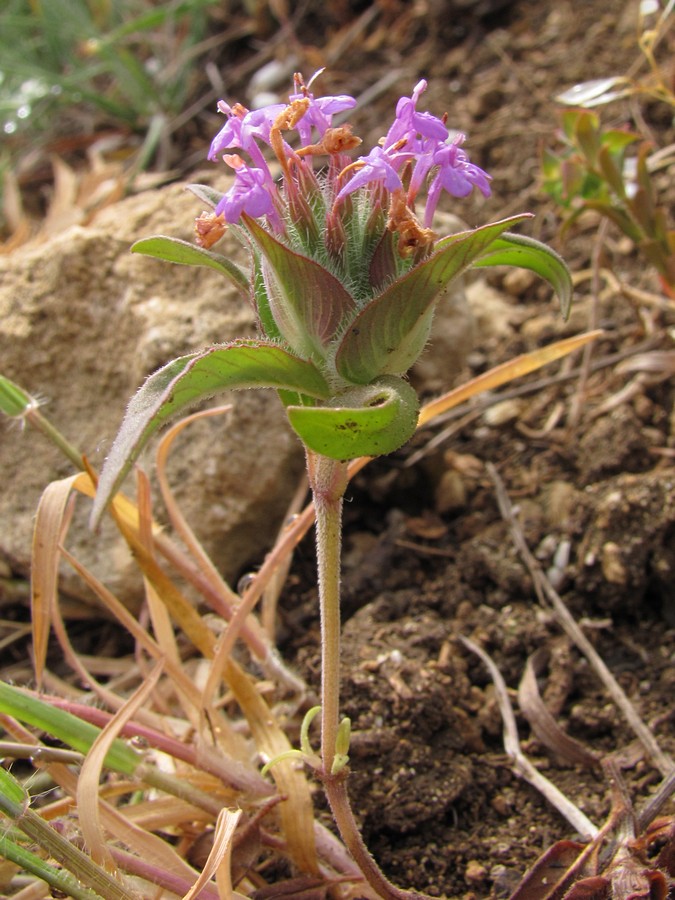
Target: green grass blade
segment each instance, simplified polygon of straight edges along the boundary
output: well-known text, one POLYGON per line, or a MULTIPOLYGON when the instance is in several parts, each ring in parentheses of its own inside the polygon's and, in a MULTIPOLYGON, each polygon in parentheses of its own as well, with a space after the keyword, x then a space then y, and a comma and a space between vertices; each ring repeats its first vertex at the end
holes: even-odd
POLYGON ((0 856, 13 863, 50 885, 54 889, 77 900, 101 900, 101 895, 88 888, 82 887, 74 876, 68 872, 51 865, 34 853, 12 840, 7 835, 0 833, 0 856))
MULTIPOLYGON (((41 729, 62 741, 75 750, 86 753, 100 733, 100 729, 89 723, 85 722, 68 712, 57 708, 13 686, 0 681, 0 711, 15 718, 19 721, 41 729)), ((104 764, 109 768, 127 775, 132 775, 142 761, 143 757, 121 740, 116 739, 107 755, 104 764)))

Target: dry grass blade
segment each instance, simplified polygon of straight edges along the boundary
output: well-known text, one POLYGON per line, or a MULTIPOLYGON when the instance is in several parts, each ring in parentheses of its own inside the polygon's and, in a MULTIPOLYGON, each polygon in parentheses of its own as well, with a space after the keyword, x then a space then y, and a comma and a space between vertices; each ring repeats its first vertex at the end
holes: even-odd
POLYGON ((12 900, 41 900, 49 894, 53 896, 50 892, 49 886, 45 883, 35 882, 23 888, 16 893, 12 895, 12 900))
POLYGON ((515 545, 532 578, 538 599, 545 608, 552 608, 561 627, 582 653, 637 736, 654 764, 665 777, 675 769, 675 764, 661 749, 652 732, 639 716, 630 700, 585 635, 548 579, 528 547, 503 484, 494 466, 488 463, 486 468, 495 486, 497 500, 502 517, 508 525, 515 545))
POLYGON ((37 510, 33 537, 31 573, 31 615, 33 638, 34 666, 37 683, 41 684, 46 658, 52 611, 58 591, 58 573, 60 557, 60 545, 67 527, 69 498, 73 489, 81 489, 90 476, 79 473, 65 479, 50 483, 42 494, 37 510))
MULTIPOLYGON (((164 654, 156 642, 134 617, 119 599, 102 584, 95 576, 64 548, 60 549, 64 558, 99 598, 104 606, 120 623, 149 655, 157 660, 162 659, 164 654)), ((167 659, 164 664, 167 672, 172 678, 189 697, 195 706, 199 703, 199 692, 193 683, 181 669, 175 667, 172 660, 167 659)), ((120 701, 116 697, 112 703, 112 708, 117 709, 120 701)))
POLYGON ((420 413, 418 427, 426 424, 434 418, 483 391, 491 390, 534 371, 581 348, 602 335, 602 330, 597 330, 559 341, 532 352, 521 355, 490 370, 423 406, 420 413))
POLYGON ((147 679, 104 728, 91 746, 81 770, 78 781, 76 797, 80 824, 84 840, 94 861, 112 873, 115 869, 115 864, 106 844, 105 834, 102 827, 99 806, 99 782, 105 758, 113 743, 125 725, 146 701, 157 685, 163 670, 163 664, 158 662, 147 679))
POLYGON ((223 579, 185 519, 175 499, 166 474, 168 458, 174 441, 188 425, 203 418, 224 415, 232 409, 231 404, 197 412, 183 418, 167 430, 158 445, 155 459, 158 482, 167 513, 173 527, 214 588, 223 595, 223 599, 233 608, 238 604, 238 596, 223 579))
MULTIPOLYGON (((154 834, 150 829, 154 828, 158 830, 174 824, 188 823, 193 824, 206 814, 197 808, 174 797, 158 799, 144 804, 134 804, 122 812, 103 799, 99 799, 99 807, 101 823, 115 838, 134 850, 134 853, 176 878, 180 878, 189 884, 193 884, 198 874, 185 860, 181 858, 171 844, 154 834), (142 821, 142 825, 137 822, 139 811, 137 807, 158 805, 156 818, 161 817, 157 822, 147 816, 142 821)), ((75 796, 77 791, 77 778, 66 766, 57 763, 47 767, 50 774, 59 785, 71 796, 75 796)))
MULTIPOLYGON (((318 874, 314 832, 314 817, 310 788, 302 767, 295 760, 286 759, 273 766, 271 771, 280 794, 286 798, 279 807, 283 830, 289 854, 302 873, 318 874)), ((230 659, 225 666, 225 676, 231 689, 249 724, 258 750, 268 758, 272 759, 292 748, 288 738, 276 721, 269 708, 257 690, 255 685, 243 670, 230 659)))
POLYGON ((599 760, 597 756, 562 730, 543 702, 537 684, 537 677, 543 669, 548 654, 540 650, 528 658, 518 690, 518 704, 539 741, 570 764, 591 767, 599 765, 599 760))
POLYGON ((203 418, 219 415, 229 412, 231 404, 195 413, 182 419, 170 428, 159 443, 156 454, 156 471, 163 500, 173 527, 198 565, 202 574, 219 597, 232 631, 230 638, 233 643, 240 635, 251 651, 262 662, 271 654, 271 646, 257 619, 251 616, 237 615, 240 607, 240 598, 223 579, 187 522, 176 502, 166 474, 168 457, 174 441, 185 428, 192 423, 203 418), (237 623, 232 623, 233 616, 237 616, 237 623))
POLYGON ((184 896, 182 900, 192 900, 197 897, 202 889, 211 879, 215 875, 220 900, 233 900, 233 898, 243 896, 234 892, 231 880, 230 868, 233 840, 236 827, 241 814, 241 810, 233 811, 224 808, 218 815, 215 828, 213 845, 205 863, 201 874, 189 892, 184 896))
POLYGON ((464 646, 479 657, 488 670, 493 681, 504 726, 504 744, 506 753, 511 757, 516 773, 538 790, 579 833, 593 837, 598 833, 597 827, 551 782, 537 770, 523 754, 520 745, 515 717, 508 695, 507 687, 499 670, 488 654, 477 645, 465 637, 459 637, 464 646))
POLYGON ((189 601, 182 593, 171 579, 161 568, 142 542, 137 528, 133 528, 118 514, 114 504, 111 508, 111 513, 121 533, 127 542, 140 568, 166 606, 174 621, 203 656, 209 659, 213 657, 215 645, 215 636, 189 601))
MULTIPOLYGON (((156 640, 166 660, 170 660, 175 668, 182 671, 182 665, 176 637, 168 610, 149 579, 144 576, 146 602, 156 640)), ((154 544, 152 534, 152 510, 150 484, 143 470, 137 469, 137 488, 139 519, 139 536, 149 556, 154 557, 154 544)), ((198 726, 199 714, 190 700, 190 692, 186 694, 179 685, 185 680, 181 679, 172 685, 187 719, 194 726, 198 726)))

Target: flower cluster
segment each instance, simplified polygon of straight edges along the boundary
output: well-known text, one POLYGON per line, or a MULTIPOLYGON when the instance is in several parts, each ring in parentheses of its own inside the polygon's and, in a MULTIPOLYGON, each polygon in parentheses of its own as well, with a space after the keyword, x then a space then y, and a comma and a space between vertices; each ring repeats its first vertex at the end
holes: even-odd
MULTIPOLYGON (((355 107, 356 99, 347 95, 315 97, 310 89, 316 76, 306 85, 298 74, 288 104, 280 103, 249 111, 239 103, 231 106, 222 100, 217 107, 228 119, 210 146, 209 160, 223 159, 235 172, 234 183, 216 205, 215 214, 221 223, 238 223, 243 215, 253 218, 265 217, 270 231, 286 238, 300 235, 300 249, 316 258, 344 257, 353 205, 349 198, 362 188, 368 188, 370 231, 375 223, 398 235, 398 256, 418 259, 429 252, 434 240, 431 223, 443 189, 455 197, 466 197, 476 186, 486 197, 490 195, 489 176, 470 161, 461 147, 465 135, 451 135, 444 120, 417 108, 427 83, 421 79, 410 96, 399 99, 393 124, 378 146, 353 162, 345 153, 361 144, 349 125, 333 126, 333 117, 355 107), (281 168, 282 179, 276 182, 262 148, 271 148, 281 168), (314 172, 314 156, 327 156, 330 161, 321 180, 314 172), (421 221, 415 213, 416 202, 426 187, 426 201, 421 221), (389 215, 386 220, 376 214, 386 209, 389 215), (241 151, 247 159, 232 151, 241 151)), ((198 239, 204 246, 210 246, 202 224, 198 239)))

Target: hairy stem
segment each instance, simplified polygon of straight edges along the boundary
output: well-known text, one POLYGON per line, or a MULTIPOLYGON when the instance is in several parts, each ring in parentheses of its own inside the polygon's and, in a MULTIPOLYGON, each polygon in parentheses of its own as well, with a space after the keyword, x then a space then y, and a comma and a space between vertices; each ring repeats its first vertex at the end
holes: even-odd
POLYGON ((347 464, 315 454, 307 450, 307 464, 310 486, 313 493, 316 521, 317 566, 321 620, 322 661, 321 684, 321 777, 329 804, 342 839, 371 888, 385 900, 422 900, 426 895, 400 889, 389 882, 369 852, 361 835, 350 804, 346 786, 348 770, 345 766, 333 774, 339 723, 340 673, 340 573, 341 527, 343 496, 348 480, 347 464))
POLYGON ((347 467, 344 463, 308 452, 308 473, 315 504, 317 561, 321 622, 321 652, 322 662, 321 685, 321 754, 324 773, 330 773, 333 764, 339 720, 340 656, 340 576, 341 530, 343 494, 347 483, 347 467))
POLYGON ((401 889, 390 882, 383 873, 365 845, 351 807, 346 787, 347 769, 343 769, 336 775, 324 774, 323 779, 324 790, 341 837, 369 885, 385 900, 432 900, 427 895, 413 891, 401 889))

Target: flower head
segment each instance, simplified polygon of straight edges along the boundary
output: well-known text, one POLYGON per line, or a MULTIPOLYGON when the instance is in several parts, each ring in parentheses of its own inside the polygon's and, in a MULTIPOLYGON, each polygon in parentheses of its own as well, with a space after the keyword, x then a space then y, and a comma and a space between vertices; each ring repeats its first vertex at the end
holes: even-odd
MULTIPOLYGON (((234 184, 215 204, 216 221, 199 219, 197 239, 210 248, 226 225, 241 224, 254 249, 256 296, 262 322, 267 323, 269 336, 283 340, 297 353, 323 353, 344 331, 348 319, 419 264, 433 256, 437 237, 431 225, 442 192, 464 198, 476 187, 489 196, 489 176, 470 162, 462 148, 463 135, 451 136, 445 120, 418 108, 428 82, 420 79, 410 96, 399 98, 393 121, 380 143, 355 161, 347 154, 361 143, 348 124, 334 123, 334 116, 354 108, 356 100, 347 95, 314 96, 313 85, 318 73, 307 84, 298 73, 287 103, 277 103, 254 110, 220 101, 218 108, 227 120, 210 146, 209 159, 223 159, 234 171, 234 184), (276 158, 282 175, 275 178, 268 162, 269 150, 276 158), (317 171, 322 157, 329 157, 323 172, 317 171)), ((420 325, 414 341, 424 343, 424 327, 420 325)))

